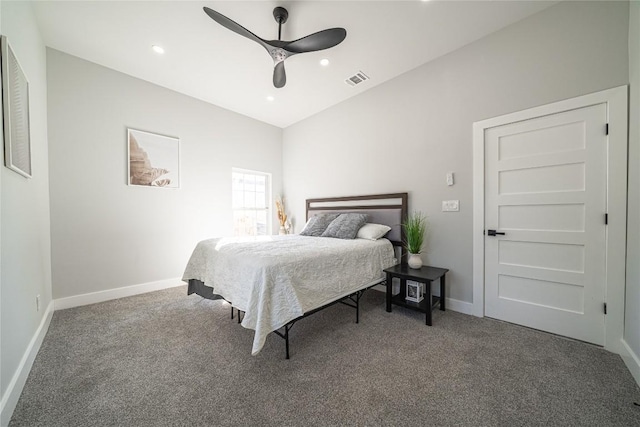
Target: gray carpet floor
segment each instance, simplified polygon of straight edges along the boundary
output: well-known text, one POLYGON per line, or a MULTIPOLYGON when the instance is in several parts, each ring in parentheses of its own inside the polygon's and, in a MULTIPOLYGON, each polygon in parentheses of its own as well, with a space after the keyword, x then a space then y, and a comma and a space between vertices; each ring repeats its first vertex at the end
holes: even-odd
POLYGON ((393 314, 384 311, 384 294, 370 290, 362 299, 361 324, 354 324, 355 311, 339 304, 298 322, 291 331, 291 360, 284 360, 284 341, 271 333, 261 354, 250 356, 253 333, 230 319, 230 306, 186 294, 186 286, 162 291, 56 312, 9 426, 180 426, 203 425, 361 425, 523 426, 527 425, 640 426, 640 391, 619 356, 590 345, 490 319, 481 319, 450 311, 434 313, 434 326, 427 327, 421 314, 394 307, 393 314))

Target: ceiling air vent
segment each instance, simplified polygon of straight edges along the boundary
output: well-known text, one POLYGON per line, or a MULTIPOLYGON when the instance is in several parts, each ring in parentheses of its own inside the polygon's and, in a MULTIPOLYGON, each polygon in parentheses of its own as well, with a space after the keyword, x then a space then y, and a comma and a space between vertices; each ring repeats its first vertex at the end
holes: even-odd
POLYGON ((370 78, 361 71, 358 71, 358 72, 346 79, 345 82, 346 83, 350 86, 355 86, 364 82, 370 78))

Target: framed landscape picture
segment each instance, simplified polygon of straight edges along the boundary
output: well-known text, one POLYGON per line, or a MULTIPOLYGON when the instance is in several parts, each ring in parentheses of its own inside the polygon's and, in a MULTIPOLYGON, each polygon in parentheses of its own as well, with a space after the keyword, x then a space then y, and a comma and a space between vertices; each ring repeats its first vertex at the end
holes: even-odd
POLYGON ((0 56, 2 79, 2 101, 4 132, 5 166, 19 174, 30 179, 32 174, 29 115, 29 83, 6 37, 2 36, 0 40, 0 56))
POLYGON ((179 139, 177 138, 128 128, 128 184, 134 186, 160 187, 167 188, 180 188, 179 157, 179 139))

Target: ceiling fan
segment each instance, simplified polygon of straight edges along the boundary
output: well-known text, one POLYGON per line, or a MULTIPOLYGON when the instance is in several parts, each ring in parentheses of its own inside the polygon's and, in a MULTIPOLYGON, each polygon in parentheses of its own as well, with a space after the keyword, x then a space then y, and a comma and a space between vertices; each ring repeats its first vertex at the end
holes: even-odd
POLYGON ((278 40, 264 40, 242 26, 223 15, 207 7, 203 7, 205 13, 215 21, 226 28, 238 34, 256 42, 263 46, 274 60, 274 64, 273 83, 276 88, 281 88, 285 86, 286 82, 286 75, 284 65, 284 60, 296 54, 317 51, 327 49, 335 46, 342 42, 346 37, 346 30, 343 28, 334 28, 323 30, 293 41, 281 41, 281 34, 282 25, 287 21, 288 13, 286 9, 282 7, 276 7, 273 11, 273 15, 278 25, 278 40))

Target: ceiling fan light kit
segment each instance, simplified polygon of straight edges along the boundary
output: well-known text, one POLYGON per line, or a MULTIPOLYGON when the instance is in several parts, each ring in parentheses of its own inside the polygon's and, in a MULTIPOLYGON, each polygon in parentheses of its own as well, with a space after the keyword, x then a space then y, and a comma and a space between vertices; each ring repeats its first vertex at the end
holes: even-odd
POLYGON ((317 51, 327 49, 335 46, 342 42, 346 37, 346 30, 343 28, 333 28, 320 31, 293 41, 282 41, 281 36, 282 24, 286 23, 288 16, 288 11, 282 7, 278 7, 274 8, 273 13, 274 18, 278 24, 278 40, 264 40, 242 26, 223 15, 207 7, 203 7, 204 11, 208 16, 219 24, 232 31, 240 35, 256 42, 265 48, 274 61, 273 85, 277 88, 281 88, 285 86, 286 82, 286 75, 284 65, 284 60, 296 54, 317 51))

